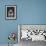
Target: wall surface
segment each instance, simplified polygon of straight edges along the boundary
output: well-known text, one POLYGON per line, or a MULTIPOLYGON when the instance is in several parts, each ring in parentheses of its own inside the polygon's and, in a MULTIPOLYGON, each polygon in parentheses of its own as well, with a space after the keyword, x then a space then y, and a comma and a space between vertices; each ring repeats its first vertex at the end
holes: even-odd
MULTIPOLYGON (((17 34, 18 30, 17 28, 18 24, 46 24, 46 0, 0 0, 0 44, 7 44, 8 43, 8 39, 7 39, 9 32, 16 32, 17 34), (17 19, 15 20, 5 20, 5 5, 16 5, 17 7, 17 19)), ((16 42, 17 44, 17 40, 16 38, 16 42)))

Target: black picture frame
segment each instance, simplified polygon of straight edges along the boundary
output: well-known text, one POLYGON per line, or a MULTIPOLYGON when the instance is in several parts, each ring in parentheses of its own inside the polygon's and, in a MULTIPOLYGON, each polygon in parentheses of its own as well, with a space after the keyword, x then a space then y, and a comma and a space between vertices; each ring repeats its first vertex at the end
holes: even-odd
POLYGON ((5 19, 8 20, 16 20, 17 16, 16 15, 16 5, 5 5, 5 19))

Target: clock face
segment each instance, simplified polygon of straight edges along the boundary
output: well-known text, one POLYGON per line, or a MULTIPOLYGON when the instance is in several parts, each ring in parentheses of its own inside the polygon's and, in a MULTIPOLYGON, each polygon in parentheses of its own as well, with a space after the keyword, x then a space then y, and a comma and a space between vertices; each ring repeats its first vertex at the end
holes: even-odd
POLYGON ((8 37, 9 40, 15 40, 16 36, 16 34, 14 33, 10 33, 8 37))

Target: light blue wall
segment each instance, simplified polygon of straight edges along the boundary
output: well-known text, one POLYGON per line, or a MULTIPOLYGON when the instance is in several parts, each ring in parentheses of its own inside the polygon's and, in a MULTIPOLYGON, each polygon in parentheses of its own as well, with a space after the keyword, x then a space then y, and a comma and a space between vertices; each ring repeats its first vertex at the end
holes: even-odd
MULTIPOLYGON (((46 0, 0 0, 0 44, 3 43, 8 43, 8 39, 7 39, 9 32, 14 32, 15 30, 16 34, 18 30, 17 29, 17 25, 20 24, 46 24, 46 0), (5 20, 5 5, 16 5, 17 7, 17 19, 15 20, 5 20)), ((17 43, 17 40, 16 41, 17 43)))

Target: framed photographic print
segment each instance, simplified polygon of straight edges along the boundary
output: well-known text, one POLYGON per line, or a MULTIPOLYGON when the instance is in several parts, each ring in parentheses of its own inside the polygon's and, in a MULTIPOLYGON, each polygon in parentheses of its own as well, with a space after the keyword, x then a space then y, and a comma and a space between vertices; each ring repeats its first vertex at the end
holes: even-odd
POLYGON ((5 19, 12 20, 16 19, 16 5, 5 5, 5 12, 6 16, 5 14, 5 19))

